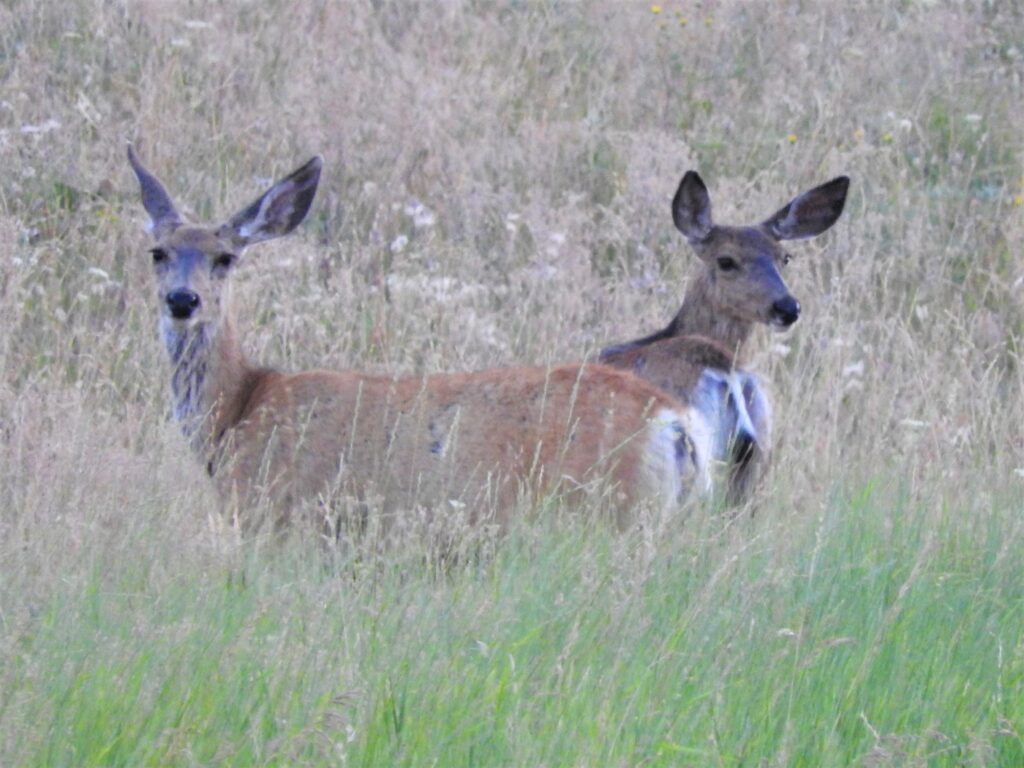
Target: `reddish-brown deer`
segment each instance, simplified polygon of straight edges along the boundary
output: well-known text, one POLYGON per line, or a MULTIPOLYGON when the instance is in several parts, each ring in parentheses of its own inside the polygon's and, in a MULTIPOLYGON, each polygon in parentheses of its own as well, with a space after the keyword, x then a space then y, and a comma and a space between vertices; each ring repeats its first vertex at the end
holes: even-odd
POLYGON ((698 173, 690 171, 684 175, 672 202, 673 221, 700 259, 701 267, 689 284, 682 306, 667 327, 646 337, 603 349, 600 362, 633 371, 704 415, 712 435, 709 451, 713 464, 726 469, 724 498, 731 504, 747 499, 766 465, 771 445, 771 413, 769 399, 757 376, 744 369, 744 350, 756 322, 778 329, 788 329, 799 317, 800 305, 787 288, 780 271, 792 259, 782 246, 782 241, 814 237, 830 228, 843 212, 850 179, 841 176, 800 195, 759 225, 736 227, 713 223, 710 196, 698 173))
POLYGON ((330 509, 333 500, 375 498, 392 511, 453 501, 493 509, 499 523, 523 490, 579 492, 593 486, 611 488, 615 508, 627 518, 632 506, 648 496, 667 509, 693 488, 706 489, 708 481, 702 447, 707 444, 703 419, 657 388, 627 372, 599 365, 572 365, 550 368, 514 368, 399 378, 354 371, 311 370, 292 374, 253 365, 242 352, 230 294, 231 277, 247 246, 291 233, 307 215, 319 182, 322 160, 314 157, 219 227, 185 224, 161 182, 143 166, 130 146, 127 154, 141 187, 142 202, 150 217, 160 330, 170 356, 174 416, 214 481, 227 512, 246 529, 250 511, 264 502, 278 525, 302 508, 330 509))

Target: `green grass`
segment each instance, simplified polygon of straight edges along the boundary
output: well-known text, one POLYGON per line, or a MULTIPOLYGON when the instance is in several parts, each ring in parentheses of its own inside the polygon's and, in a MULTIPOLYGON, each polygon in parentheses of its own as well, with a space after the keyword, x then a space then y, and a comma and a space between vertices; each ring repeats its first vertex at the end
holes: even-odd
POLYGON ((56 589, 22 622, 3 670, 3 763, 31 765, 756 765, 1020 765, 1024 746, 1016 728, 1024 717, 1024 569, 1020 569, 1021 525, 1012 519, 1020 500, 995 505, 969 520, 886 491, 834 498, 817 518, 792 521, 696 519, 651 545, 639 531, 627 536, 569 522, 530 525, 508 535, 492 554, 470 554, 444 568, 432 566, 409 547, 376 560, 311 555, 301 542, 250 552, 238 563, 176 569, 164 562, 157 573, 145 548, 110 563, 96 563, 87 579, 56 589))

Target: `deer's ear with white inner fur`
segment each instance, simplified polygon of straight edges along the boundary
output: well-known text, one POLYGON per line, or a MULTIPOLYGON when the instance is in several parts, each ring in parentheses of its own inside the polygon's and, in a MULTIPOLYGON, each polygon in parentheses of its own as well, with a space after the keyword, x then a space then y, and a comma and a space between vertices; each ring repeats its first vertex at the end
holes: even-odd
POLYGON ((813 237, 829 229, 838 219, 844 208, 850 181, 848 177, 841 176, 798 196, 763 223, 777 240, 803 239, 813 237))
POLYGON ((309 211, 317 189, 323 162, 321 156, 316 156, 286 177, 277 182, 259 198, 235 215, 218 229, 218 235, 227 239, 240 248, 288 234, 300 224, 309 211))
POLYGON ((706 187, 699 174, 691 170, 686 173, 680 183, 672 203, 673 220, 678 230, 692 243, 698 243, 707 239, 713 227, 710 197, 706 187))
POLYGON ((157 240, 177 227, 181 225, 181 218, 162 183, 142 164, 130 143, 127 147, 128 159, 135 173, 140 185, 142 203, 150 218, 149 230, 157 240))

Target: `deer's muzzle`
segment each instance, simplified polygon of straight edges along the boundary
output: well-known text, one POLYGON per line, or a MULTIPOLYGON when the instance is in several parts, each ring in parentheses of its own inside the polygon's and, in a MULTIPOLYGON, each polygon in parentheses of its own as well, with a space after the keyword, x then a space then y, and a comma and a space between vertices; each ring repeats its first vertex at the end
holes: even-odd
POLYGON ((200 303, 200 298, 194 291, 188 290, 175 290, 167 294, 166 301, 169 310, 173 318, 181 320, 190 318, 193 313, 198 307, 200 303))

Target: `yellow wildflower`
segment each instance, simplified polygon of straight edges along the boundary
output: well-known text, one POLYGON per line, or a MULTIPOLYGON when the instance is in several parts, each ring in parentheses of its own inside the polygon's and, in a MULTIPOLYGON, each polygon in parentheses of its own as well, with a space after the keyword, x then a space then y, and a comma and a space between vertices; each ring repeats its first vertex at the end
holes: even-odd
POLYGON ((1016 206, 1024 206, 1024 194, 1017 194, 1013 199, 1013 204, 1016 206))
POLYGON ((651 13, 656 15, 662 13, 662 6, 657 4, 653 4, 650 8, 651 13))
POLYGON ((791 133, 787 135, 787 140, 790 144, 794 144, 797 142, 798 138, 796 134, 792 133, 791 133))

